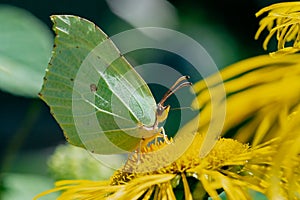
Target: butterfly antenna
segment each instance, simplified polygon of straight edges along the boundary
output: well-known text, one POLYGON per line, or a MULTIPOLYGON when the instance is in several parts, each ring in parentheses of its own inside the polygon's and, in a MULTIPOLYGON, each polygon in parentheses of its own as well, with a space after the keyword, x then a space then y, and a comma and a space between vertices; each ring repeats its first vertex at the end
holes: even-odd
POLYGON ((173 94, 178 90, 182 88, 183 87, 187 86, 191 86, 193 84, 190 82, 185 82, 181 83, 181 82, 186 80, 190 78, 189 76, 183 76, 179 78, 173 85, 165 94, 159 103, 159 104, 163 105, 166 100, 173 94), (182 84, 179 84, 180 83, 182 84))
POLYGON ((171 108, 169 109, 173 111, 176 110, 183 110, 187 109, 192 110, 192 107, 179 107, 177 108, 171 108))
POLYGON ((188 76, 181 76, 181 77, 177 79, 175 83, 170 87, 167 93, 171 92, 176 86, 177 85, 181 82, 184 81, 188 80, 190 77, 188 76))
POLYGON ((162 102, 166 101, 163 99, 167 99, 167 97, 169 94, 170 93, 171 93, 174 88, 181 82, 186 80, 190 78, 189 76, 181 76, 181 77, 177 79, 177 80, 169 89, 164 95, 161 100, 161 102, 164 101, 162 102))
POLYGON ((189 76, 181 76, 181 77, 177 79, 177 80, 169 89, 164 95, 162 99, 166 98, 167 95, 181 82, 186 80, 190 78, 189 76))

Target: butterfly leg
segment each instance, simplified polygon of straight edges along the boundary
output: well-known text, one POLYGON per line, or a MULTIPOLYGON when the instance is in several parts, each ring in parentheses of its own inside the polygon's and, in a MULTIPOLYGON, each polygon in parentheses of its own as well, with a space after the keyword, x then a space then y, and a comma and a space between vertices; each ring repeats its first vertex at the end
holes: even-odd
POLYGON ((142 147, 144 142, 143 139, 142 139, 137 146, 133 152, 129 154, 128 159, 129 160, 132 162, 134 162, 134 159, 137 165, 140 163, 142 155, 140 154, 142 154, 141 150, 142 152, 142 147))
POLYGON ((163 127, 162 128, 161 126, 160 131, 163 136, 164 140, 167 144, 171 144, 171 142, 168 138, 163 127))
POLYGON ((141 152, 142 154, 141 149, 142 151, 142 145, 143 141, 141 140, 138 148, 137 157, 136 163, 137 165, 140 163, 141 157, 141 152))

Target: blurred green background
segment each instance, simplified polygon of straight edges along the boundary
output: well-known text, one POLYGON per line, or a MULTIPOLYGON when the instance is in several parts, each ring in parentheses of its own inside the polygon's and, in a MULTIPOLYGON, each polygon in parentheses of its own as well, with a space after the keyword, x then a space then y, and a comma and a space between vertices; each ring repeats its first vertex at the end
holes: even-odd
MULTIPOLYGON (((51 29, 52 25, 49 16, 55 14, 68 14, 77 15, 88 19, 96 24, 110 36, 125 30, 139 26, 160 26, 174 29, 186 34, 199 42, 209 53, 220 69, 239 60, 265 53, 261 48, 262 40, 254 41, 254 35, 257 29, 259 20, 255 18, 255 14, 260 8, 280 1, 263 1, 257 0, 241 1, 235 0, 223 1, 219 0, 201 1, 171 1, 155 0, 151 1, 125 0, 87 0, 83 1, 75 0, 46 1, 30 0, 0 0, 0 121, 0 125, 1 195, 3 199, 31 199, 32 195, 52 187, 52 180, 47 165, 47 158, 53 153, 56 146, 65 142, 62 132, 49 112, 49 108, 36 96, 40 85, 33 84, 42 82, 41 74, 43 74, 50 56, 54 36, 51 29), (29 67, 33 71, 27 70, 22 74, 23 67, 29 67), (12 75, 7 72, 17 72, 19 76, 12 75)), ((167 61, 161 58, 161 63, 170 64, 172 60, 167 61)), ((147 55, 143 58, 147 61, 147 55)))

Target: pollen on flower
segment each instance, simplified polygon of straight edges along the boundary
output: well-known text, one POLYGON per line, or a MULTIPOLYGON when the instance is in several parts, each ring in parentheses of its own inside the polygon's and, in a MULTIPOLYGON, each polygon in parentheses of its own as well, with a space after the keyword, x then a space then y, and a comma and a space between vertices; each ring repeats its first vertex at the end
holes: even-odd
MULTIPOLYGON (((142 176, 146 174, 159 174, 159 172, 157 171, 153 171, 149 170, 150 166, 153 168, 153 166, 158 165, 158 166, 165 161, 165 155, 161 154, 160 155, 159 157, 149 156, 146 154, 157 151, 168 145, 167 141, 163 140, 161 141, 156 142, 149 144, 151 145, 146 146, 141 149, 141 152, 135 152, 130 156, 125 164, 121 169, 117 170, 113 176, 111 178, 111 184, 113 185, 117 185, 124 184, 134 178, 142 176), (135 173, 137 172, 149 172, 147 173, 135 173)), ((173 139, 171 137, 170 142, 173 142, 173 139)))
POLYGON ((250 148, 248 144, 243 144, 235 140, 231 139, 229 139, 221 138, 217 143, 214 148, 205 159, 212 168, 216 168, 228 165, 228 162, 232 162, 236 157, 240 155, 248 152, 250 148))
POLYGON ((159 150, 168 144, 165 142, 154 143, 149 146, 144 148, 143 152, 140 156, 136 154, 131 157, 121 169, 115 172, 111 179, 111 185, 117 185, 124 184, 135 178, 140 177, 147 175, 158 174, 174 174, 174 175, 183 173, 187 171, 190 171, 200 166, 204 167, 207 169, 216 169, 226 165, 227 164, 234 164, 233 159, 242 154, 249 152, 249 145, 241 143, 235 140, 231 139, 227 139, 223 138, 219 140, 212 151, 203 159, 199 158, 200 148, 202 143, 203 137, 201 134, 197 134, 194 141, 185 153, 181 157, 170 164, 165 166, 154 171, 149 171, 146 169, 141 169, 142 167, 146 168, 154 165, 158 165, 166 161, 169 155, 167 154, 160 154, 159 157, 147 156, 147 153, 159 150), (146 173, 135 173, 140 171, 146 173))

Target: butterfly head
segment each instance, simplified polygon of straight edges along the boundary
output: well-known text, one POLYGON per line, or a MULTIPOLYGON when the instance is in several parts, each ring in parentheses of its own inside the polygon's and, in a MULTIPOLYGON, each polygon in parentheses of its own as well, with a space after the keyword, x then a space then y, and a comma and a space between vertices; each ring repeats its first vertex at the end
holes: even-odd
POLYGON ((189 76, 183 76, 179 78, 173 85, 165 94, 161 100, 157 105, 156 116, 156 124, 158 124, 166 120, 167 119, 170 108, 170 105, 164 106, 164 102, 173 94, 178 90, 183 87, 192 85, 191 84, 191 82, 188 82, 187 79, 189 79, 189 76))
POLYGON ((160 123, 166 120, 167 119, 170 108, 170 105, 164 106, 162 104, 158 103, 157 106, 156 115, 158 124, 159 123, 160 123))

